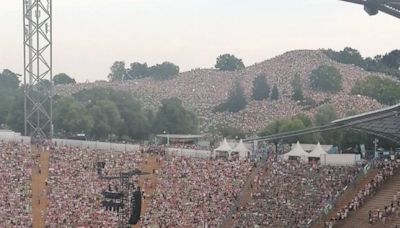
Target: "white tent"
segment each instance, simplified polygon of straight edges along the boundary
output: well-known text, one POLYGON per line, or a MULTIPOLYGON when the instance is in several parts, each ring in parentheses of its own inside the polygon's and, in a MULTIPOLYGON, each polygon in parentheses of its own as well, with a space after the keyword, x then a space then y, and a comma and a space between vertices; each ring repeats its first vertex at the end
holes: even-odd
POLYGON ((216 156, 220 156, 224 154, 226 155, 226 153, 229 159, 230 155, 231 151, 232 153, 232 149, 227 142, 226 138, 223 138, 225 139, 221 142, 219 147, 215 149, 214 150, 216 156))
POLYGON ((297 143, 293 149, 289 152, 285 154, 284 155, 284 159, 287 160, 291 157, 299 157, 302 161, 307 162, 309 155, 308 153, 304 151, 299 142, 297 142, 297 143))
POLYGON ((309 155, 309 157, 321 158, 319 157, 322 155, 326 155, 327 153, 322 147, 318 141, 318 144, 317 145, 309 155))
POLYGON ((248 154, 250 151, 244 144, 242 140, 240 140, 240 141, 233 150, 232 152, 235 152, 239 154, 239 158, 241 159, 245 159, 248 155, 248 154))

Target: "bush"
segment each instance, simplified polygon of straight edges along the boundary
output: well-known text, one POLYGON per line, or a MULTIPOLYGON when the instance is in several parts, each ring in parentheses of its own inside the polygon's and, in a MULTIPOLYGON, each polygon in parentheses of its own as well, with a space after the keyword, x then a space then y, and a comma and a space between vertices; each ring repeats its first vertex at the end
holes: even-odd
POLYGON ((337 70, 337 69, 331 66, 324 65, 312 71, 310 78, 311 87, 316 90, 320 91, 335 92, 341 90, 342 86, 342 77, 338 71, 337 70))
POLYGON ((216 68, 222 71, 234 71, 242 69, 245 67, 242 60, 238 58, 233 55, 229 54, 223 54, 225 55, 220 55, 217 59, 215 67, 216 68))
POLYGON ((388 79, 383 79, 375 76, 371 76, 364 80, 357 81, 355 85, 352 90, 352 94, 359 95, 357 94, 367 96, 373 98, 382 103, 387 105, 391 105, 395 104, 400 101, 400 85, 392 80, 388 79))

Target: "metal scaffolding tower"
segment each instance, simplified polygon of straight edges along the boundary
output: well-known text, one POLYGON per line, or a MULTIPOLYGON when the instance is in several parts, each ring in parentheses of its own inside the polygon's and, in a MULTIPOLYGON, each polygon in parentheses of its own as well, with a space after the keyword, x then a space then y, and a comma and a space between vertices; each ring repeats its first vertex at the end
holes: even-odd
POLYGON ((23 0, 23 17, 24 63, 24 91, 25 95, 24 104, 24 135, 32 137, 32 140, 36 140, 51 139, 53 135, 52 112, 53 83, 52 74, 52 0, 23 0))

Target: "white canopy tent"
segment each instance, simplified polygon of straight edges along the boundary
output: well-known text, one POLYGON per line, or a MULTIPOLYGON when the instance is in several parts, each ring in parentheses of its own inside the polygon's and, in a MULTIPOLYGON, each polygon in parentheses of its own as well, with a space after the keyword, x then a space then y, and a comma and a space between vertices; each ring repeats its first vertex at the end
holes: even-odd
POLYGON ((246 159, 248 156, 248 154, 250 151, 244 144, 242 140, 240 140, 240 141, 233 150, 232 153, 238 153, 240 159, 246 159))
POLYGON ((218 148, 214 149, 215 156, 220 157, 225 157, 229 158, 232 151, 232 149, 229 145, 225 137, 224 139, 220 144, 218 148))
POLYGON ((296 157, 301 159, 302 161, 307 162, 308 160, 309 154, 306 152, 304 150, 301 146, 299 142, 300 141, 298 141, 294 148, 289 152, 283 155, 283 156, 285 160, 289 160, 292 157, 296 157))
POLYGON ((318 141, 318 143, 316 147, 315 147, 311 153, 309 153, 309 157, 316 158, 320 158, 322 154, 323 155, 326 155, 327 153, 322 147, 318 141))

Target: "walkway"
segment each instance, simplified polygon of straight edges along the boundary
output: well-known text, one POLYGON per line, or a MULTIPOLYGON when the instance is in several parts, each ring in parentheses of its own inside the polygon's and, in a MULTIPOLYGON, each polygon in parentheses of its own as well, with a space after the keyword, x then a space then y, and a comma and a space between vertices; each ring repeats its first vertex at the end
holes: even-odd
MULTIPOLYGON (((157 174, 153 174, 153 170, 157 170, 159 172, 162 164, 159 159, 160 159, 160 157, 155 155, 146 155, 149 157, 146 157, 140 166, 140 170, 145 173, 150 173, 147 175, 143 175, 139 177, 139 185, 143 191, 144 188, 145 192, 145 199, 142 199, 141 218, 144 215, 153 197, 159 181, 158 176, 157 174), (144 184, 146 180, 148 188, 146 189, 144 184)), ((137 225, 131 227, 139 227, 140 221, 137 225)))
POLYGON ((45 149, 41 147, 38 148, 34 145, 32 145, 32 150, 31 152, 35 161, 36 166, 32 169, 32 208, 33 224, 33 228, 41 228, 45 227, 44 215, 46 211, 48 203, 47 199, 46 188, 46 180, 48 176, 49 170, 49 151, 45 151, 45 149))
POLYGON ((351 187, 348 188, 339 199, 334 207, 327 216, 324 216, 319 222, 312 226, 314 228, 323 228, 324 226, 324 222, 335 216, 337 212, 342 210, 351 200, 355 198, 359 191, 366 186, 366 184, 370 182, 370 180, 374 178, 378 172, 378 170, 376 169, 370 169, 368 173, 359 180, 356 182, 355 186, 351 187))
POLYGON ((233 218, 237 218, 240 212, 241 208, 246 206, 251 200, 251 195, 258 187, 254 181, 257 175, 260 179, 261 177, 262 176, 267 175, 267 170, 269 169, 266 169, 268 162, 261 162, 257 168, 253 169, 248 178, 248 180, 243 187, 242 190, 241 194, 239 194, 239 198, 238 209, 240 210, 231 210, 228 214, 221 226, 222 228, 226 228, 233 227, 234 222, 233 218), (253 185, 252 187, 250 186, 253 185))
POLYGON ((349 218, 344 221, 344 223, 339 225, 338 227, 348 228, 369 227, 368 220, 368 214, 369 210, 377 209, 378 208, 382 209, 386 206, 389 205, 394 196, 400 189, 400 173, 397 173, 380 188, 376 194, 376 195, 366 201, 366 203, 358 210, 355 213, 351 214, 349 218))

